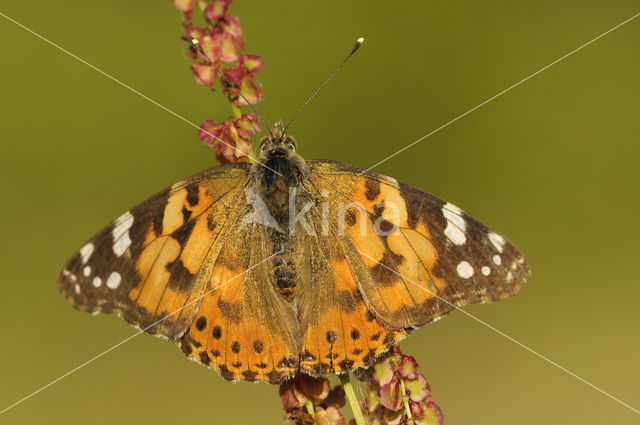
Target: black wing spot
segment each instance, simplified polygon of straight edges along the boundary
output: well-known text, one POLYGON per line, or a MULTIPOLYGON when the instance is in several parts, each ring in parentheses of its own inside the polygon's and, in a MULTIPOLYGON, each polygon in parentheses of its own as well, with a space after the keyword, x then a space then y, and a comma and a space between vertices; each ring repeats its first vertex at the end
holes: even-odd
POLYGON ((255 340, 253 343, 253 348, 256 353, 262 353, 264 346, 263 342, 260 340, 255 340))
POLYGON ((211 361, 211 359, 206 351, 203 351, 199 353, 199 355, 200 361, 204 364, 209 365, 211 361))
POLYGON ((206 318, 204 316, 200 316, 196 322, 196 328, 198 331, 202 331, 205 329, 207 322, 206 318))
POLYGON ((383 341, 383 343, 387 346, 393 345, 395 342, 395 338, 393 334, 390 333, 386 335, 383 341))
POLYGON ((375 200, 379 195, 380 193, 380 184, 379 182, 372 179, 367 179, 365 184, 366 190, 365 195, 368 200, 371 201, 375 200))
POLYGON ((360 332, 357 328, 353 328, 351 331, 350 335, 353 340, 356 340, 360 338, 360 332))
POLYGON ((183 222, 185 222, 186 223, 189 219, 191 217, 192 211, 186 208, 186 206, 183 206, 182 211, 181 210, 183 217, 183 222))
POLYGON ((222 330, 220 326, 214 326, 212 332, 212 337, 219 341, 222 335, 222 330))
POLYGON ((186 188, 187 192, 187 196, 186 199, 190 206, 194 206, 198 204, 199 200, 199 187, 197 183, 191 183, 193 184, 189 184, 186 188))
POLYGON ((349 360, 345 359, 338 363, 338 364, 342 370, 350 370, 352 369, 355 362, 353 360, 349 360))
POLYGON ((336 341, 338 337, 335 331, 331 330, 326 333, 326 340, 331 344, 332 344, 336 341))
POLYGON ((226 380, 230 380, 234 379, 235 376, 234 373, 229 370, 226 366, 227 365, 220 365, 219 367, 219 371, 222 377, 226 379, 226 380))
POLYGON ((244 380, 248 382, 252 382, 255 381, 256 377, 258 374, 259 373, 250 370, 246 370, 242 372, 242 373, 244 380))

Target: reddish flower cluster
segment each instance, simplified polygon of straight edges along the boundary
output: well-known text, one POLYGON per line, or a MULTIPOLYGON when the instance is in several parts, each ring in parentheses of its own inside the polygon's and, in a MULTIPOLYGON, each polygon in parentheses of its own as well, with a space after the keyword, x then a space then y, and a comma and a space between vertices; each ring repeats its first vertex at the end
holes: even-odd
MULTIPOLYGON (((397 346, 379 359, 374 367, 360 372, 357 377, 368 384, 365 400, 360 401, 360 407, 369 424, 397 425, 402 424, 431 425, 443 425, 443 413, 434 400, 429 385, 424 375, 418 373, 418 365, 413 357, 402 354, 397 346)), ((349 424, 355 424, 354 420, 349 424)))
POLYGON ((245 161, 252 145, 251 137, 260 131, 259 123, 255 114, 242 114, 242 108, 248 105, 238 94, 239 89, 247 101, 253 105, 261 101, 263 96, 263 90, 254 81, 254 77, 263 65, 263 61, 259 56, 240 53, 244 47, 244 40, 239 19, 235 16, 226 14, 232 0, 172 0, 177 8, 183 12, 186 35, 182 38, 190 43, 196 39, 204 54, 200 53, 196 48, 192 48, 190 54, 194 61, 191 68, 197 83, 215 90, 216 81, 220 80, 221 86, 232 105, 233 118, 215 125, 213 120, 207 120, 201 125, 199 136, 211 149, 216 151, 216 157, 222 163, 245 161), (204 27, 198 27, 192 22, 196 11, 201 11, 205 23, 204 27), (234 88, 222 77, 221 73, 235 86, 234 88))
MULTIPOLYGON (((377 361, 372 368, 356 370, 355 376, 367 385, 365 399, 358 401, 365 423, 373 425, 443 425, 443 413, 434 400, 427 379, 418 372, 418 365, 414 357, 403 355, 398 347, 395 347, 377 361)), ((293 425, 344 425, 345 421, 339 409, 345 405, 345 392, 341 384, 331 389, 329 382, 326 378, 313 378, 300 373, 293 379, 284 382, 280 387, 280 394, 286 414, 285 419, 293 425)), ((348 425, 356 425, 356 420, 352 419, 348 425)))
POLYGON ((345 421, 339 409, 345 405, 345 396, 343 388, 339 385, 331 389, 329 382, 326 378, 314 378, 304 374, 299 374, 294 378, 281 384, 280 389, 280 394, 286 414, 285 419, 293 425, 344 425, 345 421), (306 410, 306 406, 312 406, 313 415, 306 410))
POLYGON ((243 114, 240 118, 233 120, 228 120, 216 125, 212 119, 207 120, 200 126, 199 136, 207 145, 211 149, 216 151, 216 157, 220 163, 238 162, 247 160, 246 153, 250 151, 252 145, 251 138, 254 135, 261 129, 257 117, 253 114, 243 114))

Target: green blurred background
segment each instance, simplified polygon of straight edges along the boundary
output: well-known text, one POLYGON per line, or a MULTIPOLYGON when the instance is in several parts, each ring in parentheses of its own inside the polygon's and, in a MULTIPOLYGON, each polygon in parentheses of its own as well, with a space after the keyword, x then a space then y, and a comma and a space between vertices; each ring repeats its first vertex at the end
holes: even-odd
MULTIPOLYGON (((452 201, 510 237, 528 257, 534 275, 516 298, 496 304, 466 307, 469 312, 640 410, 640 354, 638 298, 640 294, 639 218, 640 17, 376 168, 452 201)), ((118 318, 77 313, 57 292, 56 281, 61 266, 84 241, 118 215, 173 182, 214 165, 214 155, 198 141, 197 130, 0 17, 0 141, 0 177, 3 185, 0 302, 0 410, 136 332, 118 318)), ((423 2, 333 1, 235 1, 229 12, 241 18, 248 52, 261 54, 266 64, 258 76, 266 95, 258 108, 268 122, 289 118, 341 60, 358 36, 367 37, 363 48, 290 129, 306 158, 329 158, 368 167, 640 11, 639 1, 470 1, 423 2)), ((279 424, 283 415, 276 386, 227 383, 214 372, 186 360, 174 345, 143 334, 0 416, 0 423, 23 424, 279 424)), ((639 415, 457 311, 444 320, 414 332, 401 348, 416 357, 449 424, 639 424, 639 415)), ((179 13, 169 1, 83 1, 1 0, 0 11, 199 125, 206 118, 225 119, 229 110, 223 96, 196 85, 190 73, 179 13)))

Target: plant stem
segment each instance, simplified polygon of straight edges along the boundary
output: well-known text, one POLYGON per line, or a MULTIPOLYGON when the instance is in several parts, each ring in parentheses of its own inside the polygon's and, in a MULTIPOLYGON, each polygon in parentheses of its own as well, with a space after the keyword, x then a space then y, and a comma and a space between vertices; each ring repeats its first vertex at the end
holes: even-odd
MULTIPOLYGON (((409 403, 409 397, 407 396, 405 384, 404 379, 399 379, 401 395, 405 411, 408 421, 408 425, 413 425, 414 423, 409 403)), ((394 368, 397 372, 399 366, 395 358, 391 358, 391 362, 394 368)))
POLYGON ((315 413, 313 403, 310 399, 307 399, 306 403, 305 401, 305 406, 307 411, 312 417, 314 421, 314 425, 316 423, 315 420, 315 413))
POLYGON ((407 395, 405 386, 403 378, 398 381, 400 382, 400 386, 401 394, 405 410, 408 420, 408 424, 411 425, 414 423, 412 419, 412 415, 411 410, 409 404, 409 398, 407 395))
POLYGON ((339 378, 343 387, 345 392, 346 398, 351 408, 355 420, 357 425, 366 425, 366 424, 352 385, 350 379, 350 374, 348 373, 339 375, 339 378))

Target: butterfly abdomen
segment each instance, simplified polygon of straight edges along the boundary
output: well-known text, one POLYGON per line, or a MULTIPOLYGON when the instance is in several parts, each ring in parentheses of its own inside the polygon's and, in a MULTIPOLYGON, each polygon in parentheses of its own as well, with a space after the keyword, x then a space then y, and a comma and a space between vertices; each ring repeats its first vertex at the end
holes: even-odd
POLYGON ((276 290, 285 300, 290 301, 294 298, 297 286, 298 265, 296 259, 293 247, 294 245, 289 234, 275 231, 270 234, 273 254, 275 254, 272 260, 272 281, 276 290))
POLYGON ((278 227, 271 227, 267 229, 269 252, 265 255, 272 255, 270 277, 276 291, 287 301, 292 301, 296 295, 299 259, 295 252, 295 231, 291 230, 290 216, 292 204, 295 204, 300 185, 306 173, 305 161, 296 154, 281 147, 275 147, 263 155, 264 167, 254 167, 253 171, 257 177, 258 185, 258 191, 271 217, 278 227))

